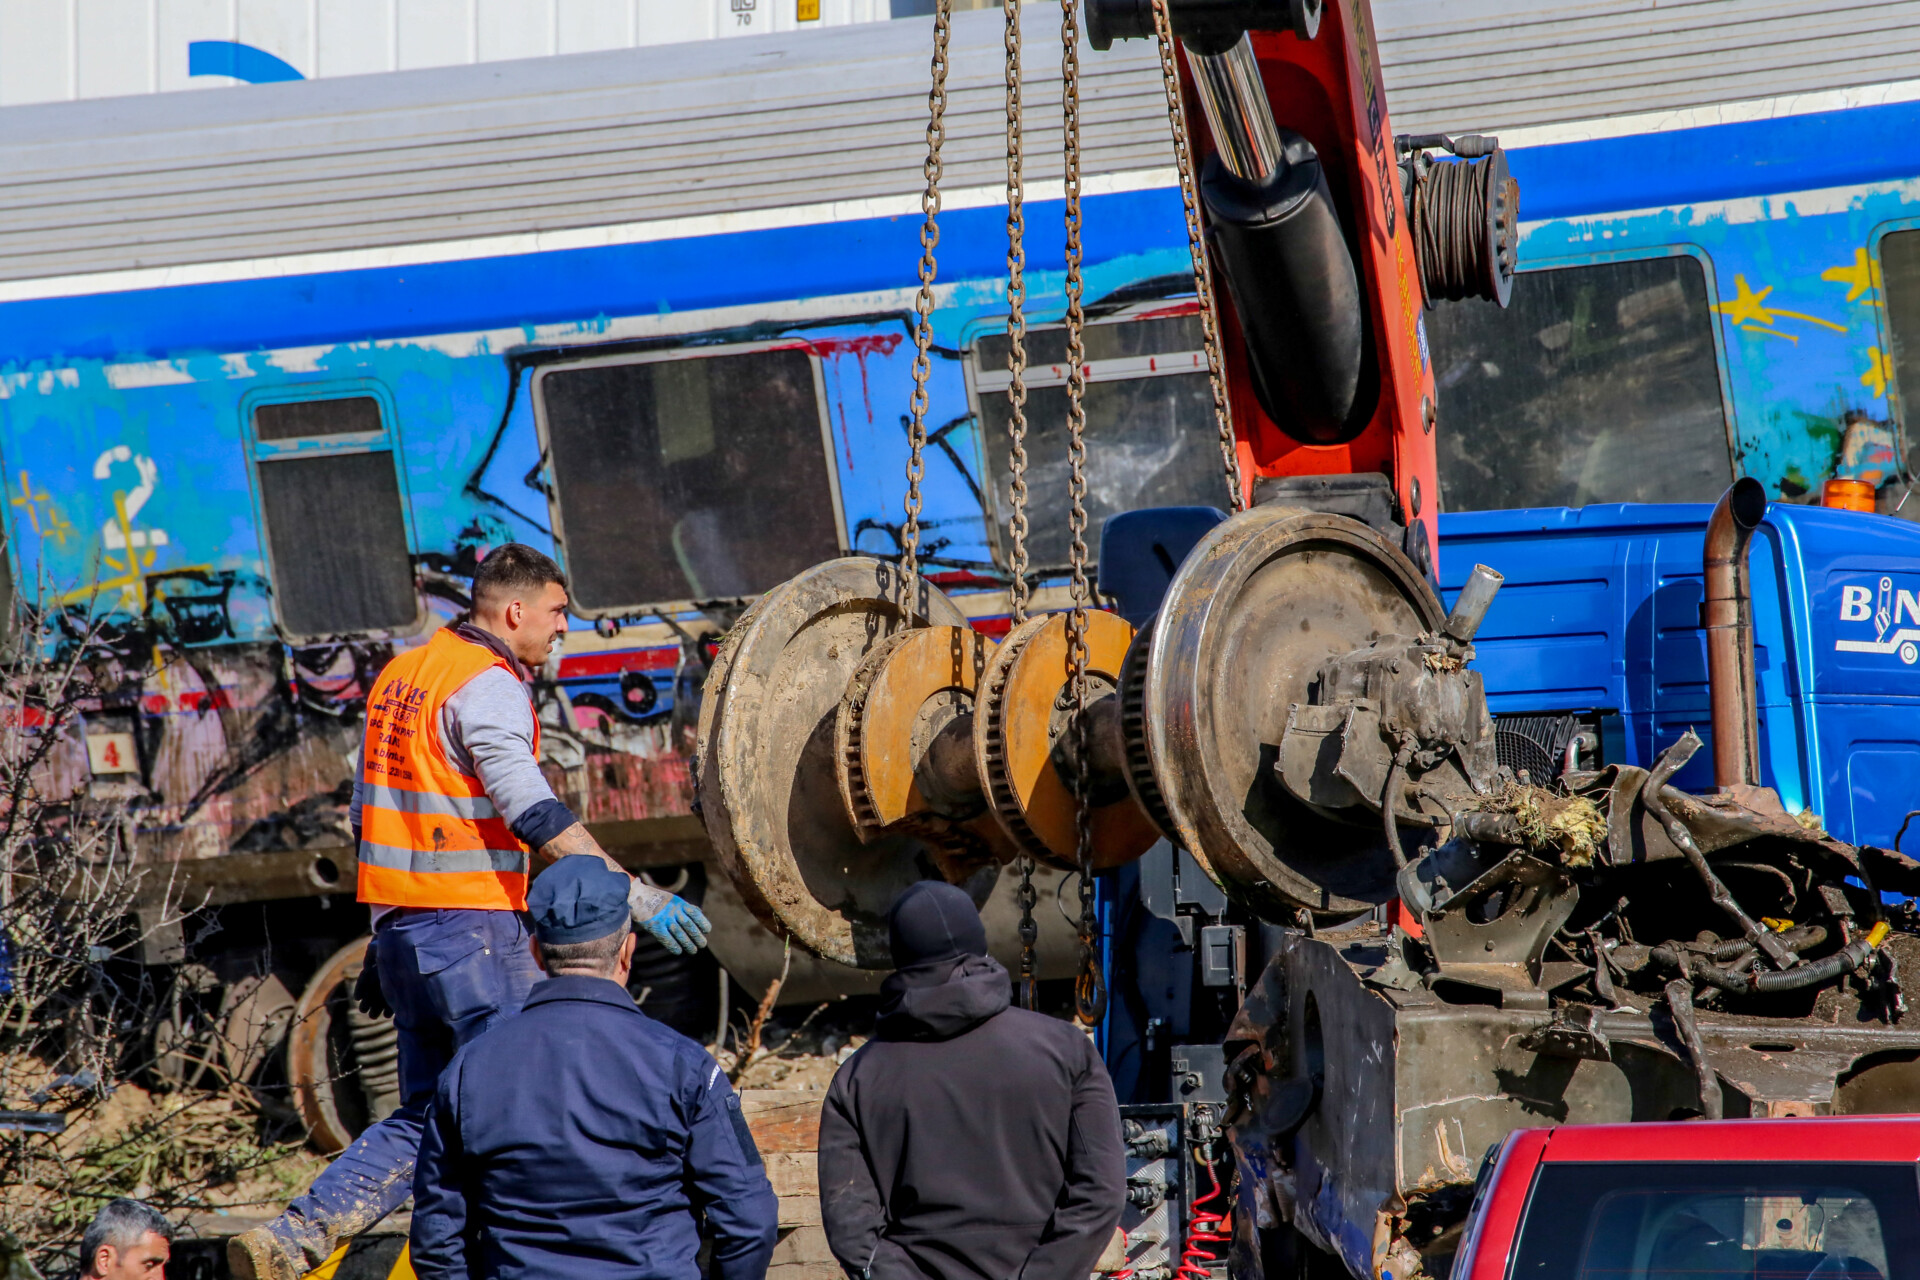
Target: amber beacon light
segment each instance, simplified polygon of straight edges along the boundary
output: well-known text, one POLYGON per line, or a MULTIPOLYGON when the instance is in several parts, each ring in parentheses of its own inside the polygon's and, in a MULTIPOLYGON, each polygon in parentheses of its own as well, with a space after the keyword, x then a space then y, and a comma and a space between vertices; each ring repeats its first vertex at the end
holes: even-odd
POLYGON ((1831 508, 1871 513, 1876 510, 1874 487, 1865 481, 1835 477, 1825 481, 1822 489, 1821 505, 1831 508))

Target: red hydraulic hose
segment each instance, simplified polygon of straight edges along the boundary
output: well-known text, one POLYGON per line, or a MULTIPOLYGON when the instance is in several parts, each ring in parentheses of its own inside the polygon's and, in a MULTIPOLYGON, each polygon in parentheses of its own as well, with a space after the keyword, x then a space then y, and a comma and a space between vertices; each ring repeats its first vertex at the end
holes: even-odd
MULTIPOLYGON (((1181 1266, 1173 1273, 1171 1280, 1208 1280, 1209 1274, 1203 1263, 1219 1260, 1217 1256, 1206 1249, 1205 1245, 1232 1242, 1231 1228, 1223 1232, 1217 1229, 1227 1223, 1227 1215, 1199 1207, 1220 1196, 1223 1190, 1212 1161, 1200 1155, 1199 1160, 1206 1168, 1213 1185, 1211 1191, 1195 1200, 1191 1205, 1187 1239, 1183 1250, 1181 1266)), ((1133 1269, 1125 1269, 1112 1273, 1110 1280, 1131 1280, 1133 1269)))

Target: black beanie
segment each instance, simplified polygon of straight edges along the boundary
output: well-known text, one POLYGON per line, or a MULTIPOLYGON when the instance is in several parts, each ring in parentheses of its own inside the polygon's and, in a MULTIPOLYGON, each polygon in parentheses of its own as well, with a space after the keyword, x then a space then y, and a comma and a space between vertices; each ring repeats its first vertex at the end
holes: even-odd
POLYGON ((978 911, 968 893, 956 886, 939 881, 920 881, 910 886, 897 897, 888 914, 890 947, 894 966, 901 969, 969 954, 985 957, 987 949, 985 930, 978 911))

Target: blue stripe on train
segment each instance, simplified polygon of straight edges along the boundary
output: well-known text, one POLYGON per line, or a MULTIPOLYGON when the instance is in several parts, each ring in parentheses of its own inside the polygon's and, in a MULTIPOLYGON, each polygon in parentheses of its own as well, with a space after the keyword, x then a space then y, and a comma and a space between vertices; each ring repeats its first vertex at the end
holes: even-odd
MULTIPOLYGON (((246 351, 658 313, 901 288, 913 284, 921 219, 917 215, 421 265, 347 271, 0 304, 0 351, 13 363, 246 351)), ((1185 244, 1179 198, 1170 188, 1088 198, 1085 211, 1085 256, 1092 263, 1185 244)), ((948 212, 941 218, 940 280, 997 280, 1005 277, 1005 208, 989 207, 948 212)), ((1064 270, 1061 201, 1028 205, 1028 264, 1034 273, 1064 270)))
POLYGON ((1920 103, 1909 102, 1589 141, 1526 148, 1509 152, 1512 172, 1521 184, 1523 217, 1529 221, 1640 209, 1686 206, 1695 202, 1874 183, 1920 176, 1920 103))
MULTIPOLYGON (((0 348, 12 362, 247 350, 695 309, 901 287, 918 255, 919 218, 902 216, 637 244, 19 302, 0 306, 0 348)), ((1899 104, 1521 149, 1509 153, 1528 221, 1920 177, 1920 102, 1899 104)), ((1178 200, 1170 189, 1097 197, 1088 201, 1087 256, 1091 262, 1181 243, 1178 200)), ((1004 271, 1003 211, 992 207, 947 212, 942 221, 941 279, 998 279, 1004 271)), ((1037 272, 1061 269, 1058 201, 1030 204, 1030 268, 1037 272)))

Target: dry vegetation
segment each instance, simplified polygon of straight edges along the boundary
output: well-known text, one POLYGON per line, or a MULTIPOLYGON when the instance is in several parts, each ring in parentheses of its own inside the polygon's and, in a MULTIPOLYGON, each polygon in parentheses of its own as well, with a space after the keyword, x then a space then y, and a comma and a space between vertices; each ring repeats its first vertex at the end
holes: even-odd
POLYGON ((81 717, 129 673, 105 628, 65 617, 15 640, 13 652, 27 656, 0 668, 0 1113, 0 1239, 11 1236, 43 1273, 70 1266, 79 1235, 99 1206, 117 1195, 136 1195, 175 1217, 222 1206, 281 1201, 311 1175, 310 1162, 297 1154, 298 1135, 277 1141, 246 1086, 207 1072, 212 1088, 155 1093, 154 1033, 164 1005, 151 970, 136 960, 146 935, 178 924, 183 906, 162 872, 136 863, 127 798, 90 784, 81 717))

